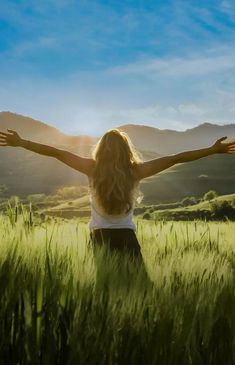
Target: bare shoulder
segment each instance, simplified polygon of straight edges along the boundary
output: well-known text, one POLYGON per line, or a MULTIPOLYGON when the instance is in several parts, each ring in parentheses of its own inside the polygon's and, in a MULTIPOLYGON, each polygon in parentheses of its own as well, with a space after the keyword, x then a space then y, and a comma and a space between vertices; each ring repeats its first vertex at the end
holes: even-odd
POLYGON ((141 163, 137 163, 133 164, 133 172, 136 180, 138 181, 142 179, 143 172, 142 170, 144 162, 139 162, 141 163))
POLYGON ((85 165, 86 163, 86 173, 88 176, 89 177, 91 176, 95 166, 95 160, 91 158, 86 158, 85 165))

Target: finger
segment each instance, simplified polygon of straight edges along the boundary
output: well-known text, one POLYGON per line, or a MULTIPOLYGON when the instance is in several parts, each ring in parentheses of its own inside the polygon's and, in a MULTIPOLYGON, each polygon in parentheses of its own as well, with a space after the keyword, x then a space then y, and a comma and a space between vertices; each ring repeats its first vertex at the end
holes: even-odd
POLYGON ((217 140, 217 142, 221 142, 225 140, 226 138, 227 140, 227 136, 223 136, 225 137, 221 137, 221 138, 217 140))
POLYGON ((7 136, 10 134, 4 132, 0 132, 0 135, 7 136))
POLYGON ((15 133, 15 131, 11 129, 7 128, 8 131, 12 133, 15 133))
POLYGON ((7 146, 7 143, 0 142, 0 146, 7 146))

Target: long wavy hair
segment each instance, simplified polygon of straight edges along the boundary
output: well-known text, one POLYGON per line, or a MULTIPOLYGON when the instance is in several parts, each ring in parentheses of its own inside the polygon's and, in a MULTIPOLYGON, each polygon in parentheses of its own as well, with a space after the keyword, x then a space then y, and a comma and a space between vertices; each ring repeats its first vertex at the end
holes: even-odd
POLYGON ((140 192, 138 188, 138 179, 135 171, 134 166, 142 161, 142 159, 133 146, 127 134, 117 129, 111 129, 102 136, 96 145, 92 153, 95 163, 91 177, 91 187, 99 204, 107 214, 111 214, 115 215, 127 213, 130 211, 136 198, 140 198, 140 192))

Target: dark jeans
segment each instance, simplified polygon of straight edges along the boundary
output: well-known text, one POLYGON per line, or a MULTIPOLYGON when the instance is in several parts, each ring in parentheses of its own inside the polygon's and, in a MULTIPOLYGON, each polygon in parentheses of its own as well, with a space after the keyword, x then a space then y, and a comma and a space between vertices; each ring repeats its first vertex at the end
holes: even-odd
MULTIPOLYGON (((141 250, 140 246, 135 233, 133 229, 96 229, 90 233, 91 243, 92 243, 95 255, 96 257, 96 248, 103 245, 109 249, 111 253, 117 252, 121 254, 125 252, 137 266, 139 271, 141 271, 144 277, 146 288, 148 285, 152 286, 152 283, 146 270, 144 262, 142 257, 141 250)), ((98 277, 102 276, 102 267, 100 272, 98 268, 98 277)))
POLYGON ((142 260, 141 250, 134 230, 130 229, 97 229, 92 231, 90 235, 93 245, 96 246, 106 245, 110 250, 111 252, 116 251, 121 252, 125 251, 132 257, 142 260))

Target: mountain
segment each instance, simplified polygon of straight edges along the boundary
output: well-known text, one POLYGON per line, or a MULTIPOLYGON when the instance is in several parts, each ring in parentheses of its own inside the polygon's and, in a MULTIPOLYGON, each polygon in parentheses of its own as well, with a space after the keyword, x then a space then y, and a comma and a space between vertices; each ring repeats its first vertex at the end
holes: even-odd
MULTIPOLYGON (((163 202, 168 202, 180 200, 187 196, 194 196, 199 197, 209 190, 214 189, 220 194, 229 194, 235 192, 235 155, 222 155, 211 156, 188 163, 177 165, 163 172, 145 180, 141 187, 145 197, 144 203, 149 204, 163 202)), ((218 125, 207 122, 190 129, 183 131, 176 131, 167 129, 163 130, 156 128, 131 124, 120 126, 120 129, 126 132, 137 147, 141 149, 146 149, 157 152, 161 155, 168 155, 188 150, 192 150, 210 146, 217 139, 226 135, 230 140, 235 139, 235 124, 223 125, 218 125)))
POLYGON ((96 139, 92 137, 84 135, 78 136, 73 136, 65 134, 61 132, 57 129, 42 122, 31 118, 14 113, 8 112, 0 112, 0 127, 2 131, 8 129, 6 128, 14 129, 25 139, 31 139, 36 141, 40 143, 49 143, 52 145, 68 146, 72 149, 80 150, 85 148, 86 154, 89 153, 89 149, 94 143, 96 139))
POLYGON ((145 150, 147 145, 148 150, 155 151, 162 155, 178 153, 184 150, 196 149, 206 147, 210 145, 218 138, 224 136, 228 136, 228 138, 235 138, 235 124, 225 125, 223 126, 210 123, 204 123, 194 128, 188 129, 184 131, 178 131, 166 129, 160 129, 146 126, 129 124, 118 127, 128 134, 135 145, 139 148, 145 150))
MULTIPOLYGON (((77 171, 70 168, 55 159, 34 153, 21 148, 4 147, 0 147, 0 185, 5 184, 8 188, 8 194, 15 194, 24 195, 43 192, 50 193, 58 187, 65 185, 76 185, 80 183, 84 184, 87 183, 86 177, 77 171)), ((85 156, 89 155, 92 148, 96 140, 88 136, 72 136, 64 134, 57 129, 46 124, 28 117, 8 112, 0 112, 0 131, 5 131, 9 128, 17 131, 22 138, 45 144, 49 144, 62 149, 66 149, 74 153, 79 153, 85 156)))
MULTIPOLYGON (((233 193, 235 189, 235 155, 215 155, 186 164, 179 164, 151 178, 147 179, 142 183, 141 188, 145 195, 144 203, 154 203, 179 200, 186 196, 191 195, 199 196, 210 189, 214 189, 221 194, 233 193)), ((8 194, 26 195, 36 193, 44 193, 48 194, 58 187, 68 185, 87 184, 87 178, 82 174, 72 169, 55 159, 39 155, 21 148, 0 147, 0 185, 6 184, 8 188, 8 194)), ((222 126, 210 123, 204 123, 196 127, 182 131, 166 130, 151 127, 131 124, 123 125, 118 127, 129 135, 133 143, 142 153, 145 160, 190 149, 194 149, 209 146, 218 138, 226 135, 230 138, 235 138, 235 124, 226 125, 222 126)), ((69 150, 84 156, 89 156, 93 145, 98 140, 89 136, 73 136, 62 133, 57 129, 39 121, 28 117, 8 112, 0 112, 0 131, 4 131, 8 128, 16 130, 23 138, 69 150)))

